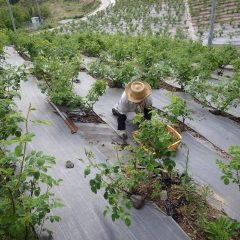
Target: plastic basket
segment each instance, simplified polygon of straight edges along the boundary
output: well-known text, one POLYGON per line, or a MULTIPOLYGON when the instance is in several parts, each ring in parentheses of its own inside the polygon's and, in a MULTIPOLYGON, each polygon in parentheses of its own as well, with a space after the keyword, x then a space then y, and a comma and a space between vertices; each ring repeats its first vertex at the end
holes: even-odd
MULTIPOLYGON (((180 144, 182 140, 182 138, 180 134, 175 129, 169 125, 166 125, 166 128, 168 132, 172 134, 172 135, 176 137, 177 141, 172 144, 167 148, 170 150, 177 151, 180 144)), ((136 134, 139 130, 137 130, 132 133, 133 138, 136 142, 137 143, 141 146, 142 146, 145 151, 148 152, 152 152, 154 151, 150 149, 145 146, 138 140, 137 141, 136 134)))

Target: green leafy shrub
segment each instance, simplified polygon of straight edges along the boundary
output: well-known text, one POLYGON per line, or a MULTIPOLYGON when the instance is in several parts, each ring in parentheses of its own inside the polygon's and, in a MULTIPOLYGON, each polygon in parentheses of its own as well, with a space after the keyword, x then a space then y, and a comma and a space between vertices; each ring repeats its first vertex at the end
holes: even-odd
POLYGON ((138 48, 131 39, 127 39, 129 38, 127 37, 121 36, 123 37, 115 38, 115 40, 109 48, 109 54, 113 60, 117 62, 120 65, 124 63, 126 61, 128 61, 132 59, 135 53, 138 49, 136 48, 138 48))
MULTIPOLYGON (((59 200, 55 198, 51 188, 59 184, 60 180, 56 180, 48 174, 48 170, 55 162, 54 158, 36 150, 27 151, 27 146, 32 140, 35 134, 28 132, 29 114, 33 110, 30 104, 27 116, 25 120, 15 108, 14 97, 19 96, 18 91, 20 87, 20 81, 25 78, 25 73, 22 68, 12 67, 5 64, 3 69, 0 70, 0 239, 37 239, 35 227, 39 228, 39 235, 43 231, 49 231, 43 225, 45 220, 56 221, 60 220, 59 216, 49 214, 53 208, 62 206, 59 200), (25 130, 21 129, 22 122, 24 122, 25 130)), ((45 121, 38 121, 42 123, 45 121)))
POLYGON ((102 80, 97 80, 92 86, 87 95, 85 99, 85 110, 89 111, 93 111, 93 107, 94 103, 98 101, 99 97, 101 96, 105 93, 107 86, 107 85, 106 81, 102 80))
POLYGON ((25 76, 23 69, 9 66, 10 65, 5 65, 5 68, 0 70, 0 140, 7 139, 9 136, 14 135, 18 136, 20 132, 18 124, 19 126, 19 124, 23 119, 21 115, 14 110, 15 108, 15 104, 13 100, 14 98, 19 96, 18 91, 20 87, 20 82, 25 76))
POLYGON ((53 58, 60 59, 64 62, 67 59, 73 60, 79 57, 80 51, 84 54, 92 56, 99 56, 100 58, 97 62, 92 64, 90 72, 99 77, 108 80, 111 86, 120 87, 132 80, 139 79, 149 82, 153 88, 158 88, 161 82, 168 78, 175 78, 182 87, 182 88, 205 103, 212 104, 217 108, 223 111, 227 110, 231 106, 236 106, 239 101, 239 71, 238 62, 239 54, 234 47, 212 47, 204 46, 200 43, 184 40, 176 39, 166 36, 135 36, 116 34, 109 35, 105 34, 84 32, 70 35, 59 35, 54 32, 49 32, 33 35, 27 35, 26 33, 10 34, 10 40, 16 45, 18 50, 27 51, 33 59, 41 55, 53 58), (226 64, 234 64, 234 74, 231 80, 223 78, 216 84, 212 84, 209 80, 213 71, 226 64))
MULTIPOLYGON (((16 4, 12 6, 11 6, 15 21, 16 27, 21 27, 22 23, 28 21, 30 16, 26 8, 24 7, 20 4, 16 4)), ((7 7, 6 1, 0 1, 0 26, 1 28, 5 28, 12 29, 12 25, 11 20, 9 14, 8 5, 7 7)))
POLYGON ((164 63, 157 63, 159 64, 155 64, 148 68, 148 69, 145 75, 144 76, 144 80, 150 84, 152 88, 159 88, 160 82, 165 80, 168 77, 173 75, 172 71, 171 70, 170 66, 164 63))
POLYGON ((91 37, 91 41, 90 38, 91 34, 86 33, 82 34, 81 34, 78 39, 78 43, 80 44, 81 49, 82 49, 84 54, 90 56, 99 56, 99 55, 105 48, 105 44, 101 39, 101 37, 98 38, 98 34, 94 35, 92 39, 91 37))
MULTIPOLYGON (((148 194, 154 194, 155 197, 160 197, 161 185, 158 181, 153 181, 153 176, 163 174, 163 169, 160 167, 153 154, 146 154, 142 148, 129 146, 124 149, 132 153, 125 155, 123 160, 118 159, 118 161, 113 165, 106 163, 96 163, 94 160, 94 156, 92 152, 84 150, 88 160, 88 164, 84 172, 84 176, 90 178, 89 183, 92 191, 95 193, 101 192, 106 200, 108 204, 105 208, 103 215, 110 213, 113 221, 120 219, 128 226, 131 224, 130 209, 132 207, 132 203, 130 199, 132 194, 136 193, 137 189, 143 185, 148 186, 151 190, 148 194)), ((166 174, 165 170, 164 174, 166 174)))
POLYGON ((113 77, 113 74, 112 67, 108 65, 105 63, 103 63, 98 60, 95 61, 90 64, 90 66, 89 73, 100 78, 102 78, 109 79, 112 75, 113 77))
POLYGON ((58 105, 64 105, 71 108, 84 105, 81 97, 76 95, 73 91, 73 81, 77 76, 79 69, 79 65, 80 59, 77 40, 75 37, 69 37, 68 35, 60 36, 53 32, 49 32, 33 35, 29 35, 24 32, 19 32, 16 36, 11 34, 10 33, 10 38, 13 43, 16 44, 18 50, 30 54, 34 66, 33 73, 41 80, 40 84, 42 91, 47 93, 47 94, 54 103, 58 105))
POLYGON ((240 223, 237 222, 230 219, 226 217, 221 217, 213 221, 206 221, 205 224, 204 231, 207 236, 207 239, 212 240, 229 240, 236 235, 238 229, 240 229, 240 223))
POLYGON ((169 146, 178 140, 168 131, 167 132, 166 124, 164 124, 161 120, 160 116, 158 115, 156 111, 152 111, 152 116, 151 120, 148 120, 142 121, 144 115, 140 114, 136 115, 136 116, 133 122, 138 124, 140 130, 136 131, 136 132, 134 136, 137 141, 140 142, 147 152, 153 153, 156 154, 156 157, 160 157, 163 159, 163 163, 166 168, 170 171, 174 168, 175 164, 176 163, 169 158, 175 153, 173 150, 169 149, 169 146))
POLYGON ((152 46, 148 44, 147 44, 145 45, 144 45, 142 49, 139 52, 139 57, 138 57, 140 65, 142 66, 144 72, 146 70, 153 65, 156 61, 157 54, 154 50, 152 46))
POLYGON ((2 56, 3 51, 3 47, 8 43, 9 39, 8 34, 7 36, 7 31, 3 29, 1 29, 0 32, 0 61, 2 56))
POLYGON ((135 79, 137 79, 139 74, 134 67, 133 63, 131 62, 125 62, 120 66, 122 67, 118 67, 112 68, 113 71, 112 76, 109 77, 113 80, 112 85, 114 87, 121 87, 135 79))
POLYGON ((191 114, 191 110, 187 108, 187 106, 186 102, 183 98, 176 96, 172 96, 171 99, 171 104, 163 108, 167 111, 167 116, 168 120, 172 123, 176 123, 178 120, 178 118, 181 118, 181 120, 184 126, 184 124, 186 119, 192 119, 191 114))
POLYGON ((238 58, 238 54, 237 50, 234 46, 230 45, 224 45, 223 47, 218 49, 219 48, 214 49, 215 53, 216 51, 216 56, 218 64, 218 67, 221 67, 225 65, 231 64, 234 60, 238 58))
POLYGON ((35 58, 34 65, 34 72, 39 79, 42 80, 42 91, 47 93, 47 94, 54 103, 58 105, 63 105, 71 107, 80 106, 82 105, 82 99, 72 92, 72 81, 77 77, 78 69, 78 65, 79 59, 74 59, 70 60, 69 58, 56 60, 49 57, 40 56, 35 58))
POLYGON ((98 170, 94 178, 93 176, 89 182, 91 189, 96 194, 100 189, 104 189, 104 198, 108 201, 109 205, 104 209, 104 215, 111 211, 111 216, 113 221, 120 219, 124 221, 126 225, 130 226, 131 222, 127 210, 131 208, 132 205, 128 197, 129 192, 127 189, 128 181, 130 180, 124 178, 124 174, 121 172, 121 168, 118 162, 115 165, 111 166, 105 163, 97 164, 94 161, 94 156, 92 152, 85 150, 86 155, 88 159, 89 163, 84 172, 84 176, 87 177, 90 173, 92 168, 98 170))
POLYGON ((217 84, 212 85, 209 89, 209 93, 211 94, 211 102, 215 105, 217 109, 221 111, 225 111, 229 109, 229 107, 234 106, 236 107, 237 105, 240 101, 240 70, 236 70, 236 71, 233 76, 232 79, 222 78, 220 82, 217 84))
POLYGON ((229 147, 229 153, 232 157, 228 164, 222 161, 218 160, 217 159, 217 164, 218 166, 221 170, 223 174, 221 178, 223 180, 224 184, 228 185, 231 182, 237 184, 240 191, 240 146, 233 146, 229 147))
POLYGON ((32 109, 30 104, 25 124, 26 128, 26 133, 19 132, 17 136, 8 138, 8 140, 1 140, 0 143, 1 147, 0 160, 0 229, 1 227, 0 237, 4 239, 7 237, 7 239, 35 239, 36 234, 35 229, 37 225, 40 229, 40 233, 48 229, 43 228, 44 221, 49 219, 51 222, 60 220, 60 216, 49 215, 50 211, 54 208, 62 206, 59 199, 54 198, 54 194, 51 192, 51 188, 59 184, 60 180, 56 180, 47 173, 49 169, 55 162, 54 157, 49 156, 37 151, 32 151, 27 153, 26 149, 28 144, 32 141, 34 134, 28 132, 28 118, 29 114, 32 109), (17 171, 14 166, 20 166, 17 171))

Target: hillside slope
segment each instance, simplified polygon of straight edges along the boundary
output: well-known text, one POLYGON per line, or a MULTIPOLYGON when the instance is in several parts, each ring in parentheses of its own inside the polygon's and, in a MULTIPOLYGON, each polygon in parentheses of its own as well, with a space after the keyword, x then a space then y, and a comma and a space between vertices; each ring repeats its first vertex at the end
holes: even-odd
MULTIPOLYGON (((38 0, 40 8, 41 16, 45 21, 45 23, 53 25, 57 23, 60 19, 71 18, 80 18, 89 13, 95 9, 101 4, 101 0, 76 0, 78 1, 72 0, 38 0)), ((13 14, 17 28, 25 27, 27 26, 31 26, 31 17, 38 16, 37 6, 35 1, 29 0, 11 1, 12 5, 11 6, 13 14)), ((7 5, 6 0, 0 0, 0 28, 7 28, 12 29, 12 26, 7 5)))
MULTIPOLYGON (((74 22, 67 27, 71 31, 89 31, 111 33, 119 32, 134 35, 142 33, 147 34, 165 34, 185 38, 197 39, 205 42, 207 37, 211 10, 211 0, 188 0, 170 0, 166 1, 162 0, 117 0, 115 4, 108 7, 105 11, 101 11, 94 16, 88 18, 88 21, 74 22), (195 29, 195 35, 193 32, 195 29)), ((214 35, 216 43, 227 42, 240 42, 240 0, 219 0, 218 2, 215 28, 214 35)))
POLYGON ((115 4, 116 5, 112 5, 105 10, 100 12, 94 16, 88 19, 88 21, 79 23, 71 24, 70 29, 73 31, 77 30, 84 31, 91 31, 112 32, 110 33, 118 32, 134 34, 142 33, 143 32, 149 34, 155 33, 158 34, 187 34, 186 24, 184 4, 182 1, 180 4, 178 0, 169 0, 168 2, 161 0, 138 0, 140 1, 132 0, 117 0, 115 4))
MULTIPOLYGON (((220 41, 224 39, 229 40, 236 38, 240 38, 240 0, 218 0, 217 2, 215 22, 215 27, 214 36, 216 40, 220 41)), ((202 39, 206 38, 209 26, 209 22, 211 11, 211 0, 190 0, 189 2, 192 19, 193 25, 199 37, 202 39)))

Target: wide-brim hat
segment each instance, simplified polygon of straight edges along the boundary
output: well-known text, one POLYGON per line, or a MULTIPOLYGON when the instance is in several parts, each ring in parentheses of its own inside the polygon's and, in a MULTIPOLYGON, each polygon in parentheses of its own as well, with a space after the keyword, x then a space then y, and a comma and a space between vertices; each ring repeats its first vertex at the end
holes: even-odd
POLYGON ((126 85, 125 90, 125 92, 127 96, 129 101, 136 103, 138 103, 142 101, 152 93, 151 87, 148 83, 141 81, 133 81, 126 85))

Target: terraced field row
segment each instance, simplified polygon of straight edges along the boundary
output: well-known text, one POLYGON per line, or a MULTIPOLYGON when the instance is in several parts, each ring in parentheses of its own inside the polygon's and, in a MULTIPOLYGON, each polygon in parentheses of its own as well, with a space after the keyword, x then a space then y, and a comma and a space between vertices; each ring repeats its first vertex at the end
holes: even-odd
MULTIPOLYGON (((214 37, 216 38, 225 37, 229 38, 233 38, 240 35, 240 1, 236 0, 228 0, 230 1, 222 0, 218 0, 216 8, 215 26, 214 37)), ((197 31, 199 37, 202 38, 206 37, 207 31, 209 27, 209 23, 211 11, 211 0, 202 0, 198 1, 194 0, 190 0, 189 2, 192 18, 193 24, 197 31)))
POLYGON ((146 33, 150 34, 154 33, 159 34, 173 34, 171 35, 180 34, 187 34, 184 3, 175 0, 165 1, 149 0, 151 1, 143 0, 138 1, 130 0, 117 0, 115 4, 109 7, 104 11, 98 12, 96 15, 89 18, 88 21, 72 23, 70 27, 70 31, 93 31, 113 33, 118 32, 126 33, 131 34, 146 33))

